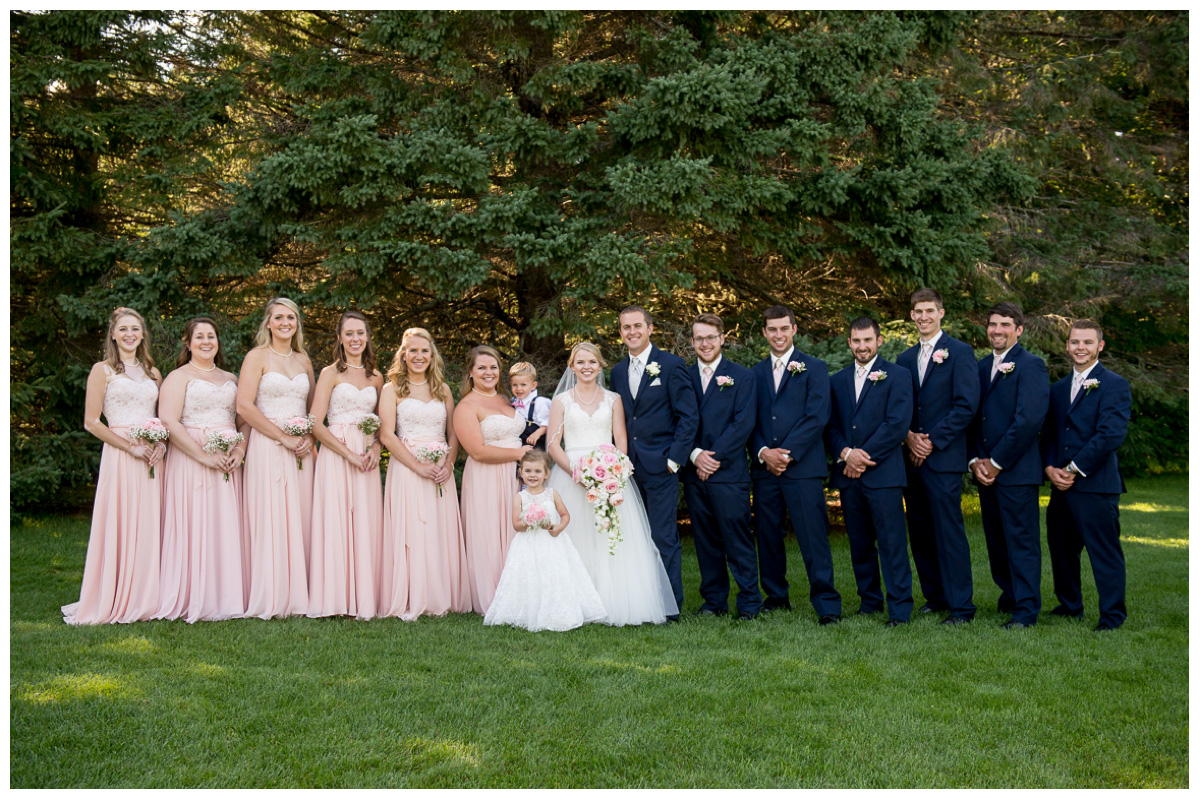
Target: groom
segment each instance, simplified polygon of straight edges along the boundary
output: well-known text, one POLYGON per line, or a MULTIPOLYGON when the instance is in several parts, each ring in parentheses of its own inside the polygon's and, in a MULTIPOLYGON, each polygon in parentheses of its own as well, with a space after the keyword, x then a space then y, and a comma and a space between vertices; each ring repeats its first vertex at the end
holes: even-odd
POLYGON ((698 427, 698 406, 683 358, 662 351, 649 342, 654 328, 647 310, 632 305, 619 314, 620 335, 629 353, 610 372, 611 389, 620 395, 624 407, 629 453, 635 472, 634 478, 649 518, 652 539, 658 549, 678 606, 683 604, 681 546, 676 520, 679 490, 678 469, 688 461, 698 427))

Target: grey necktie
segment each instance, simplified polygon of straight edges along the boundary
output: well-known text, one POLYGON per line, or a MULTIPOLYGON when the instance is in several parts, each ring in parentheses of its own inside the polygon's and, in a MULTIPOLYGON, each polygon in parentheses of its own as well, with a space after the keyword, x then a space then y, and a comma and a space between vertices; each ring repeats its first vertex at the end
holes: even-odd
POLYGON ((923 385, 927 371, 932 348, 932 343, 922 343, 919 365, 919 384, 923 385))
POLYGON ((629 378, 631 398, 636 399, 642 375, 643 367, 640 358, 632 358, 629 368, 629 378))

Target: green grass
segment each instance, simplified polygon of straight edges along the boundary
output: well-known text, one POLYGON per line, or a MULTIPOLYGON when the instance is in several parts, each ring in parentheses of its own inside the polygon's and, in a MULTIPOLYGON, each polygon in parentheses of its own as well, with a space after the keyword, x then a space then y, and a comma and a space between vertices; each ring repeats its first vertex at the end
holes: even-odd
MULTIPOLYGON (((595 626, 563 634, 484 628, 478 616, 361 622, 342 619, 237 620, 217 623, 150 622, 125 626, 67 627, 58 607, 77 598, 89 527, 86 519, 41 518, 13 526, 11 544, 10 780, 13 787, 132 786, 662 787, 743 786, 766 787, 1186 787, 1188 783, 1188 484, 1185 476, 1132 480, 1121 510, 1128 570, 1129 621, 1116 633, 1094 634, 1096 599, 1085 557, 1086 623, 1047 617, 1031 631, 1000 631, 977 508, 968 504, 978 615, 974 624, 950 629, 918 614, 907 628, 884 630, 880 615, 821 629, 816 624, 798 551, 789 538, 789 570, 796 610, 745 623, 708 618, 665 627, 614 629, 595 626)), ((834 536, 836 578, 848 614, 857 608, 845 536, 834 536)), ((687 611, 699 607, 695 553, 687 542, 684 561, 687 611)), ((1044 608, 1054 605, 1047 555, 1044 560, 1044 608)))

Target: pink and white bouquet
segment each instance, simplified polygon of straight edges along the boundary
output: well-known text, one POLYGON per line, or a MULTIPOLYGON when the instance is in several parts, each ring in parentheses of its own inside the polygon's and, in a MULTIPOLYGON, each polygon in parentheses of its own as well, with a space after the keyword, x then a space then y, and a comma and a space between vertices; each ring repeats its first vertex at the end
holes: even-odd
POLYGON ((608 536, 610 555, 615 554, 615 545, 621 541, 620 521, 617 509, 624 501, 624 492, 633 470, 632 462, 612 444, 604 444, 582 457, 573 468, 573 479, 585 488, 587 499, 596 513, 596 524, 600 532, 608 536))
MULTIPOLYGON (((130 439, 136 441, 143 441, 152 445, 168 440, 170 435, 164 423, 158 418, 149 418, 139 425, 129 426, 128 431, 130 439)), ((151 479, 155 478, 155 470, 153 464, 149 468, 149 475, 151 479)))
POLYGON ((376 414, 366 414, 355 423, 356 428, 367 437, 371 437, 378 431, 381 426, 381 420, 376 414))
MULTIPOLYGON (((312 432, 315 419, 311 413, 302 417, 298 416, 285 420, 281 427, 284 433, 293 436, 303 436, 312 432)), ((298 469, 303 470, 302 459, 297 457, 297 463, 298 469)))
MULTIPOLYGON (((449 446, 445 443, 431 443, 418 446, 414 452, 419 461, 426 463, 440 464, 441 460, 446 457, 449 452, 449 446)), ((437 493, 440 498, 443 494, 443 488, 440 483, 436 483, 437 493)))
MULTIPOLYGON (((234 431, 230 432, 223 432, 217 431, 209 434, 203 448, 205 453, 212 454, 219 451, 227 453, 236 446, 241 444, 246 440, 242 433, 234 431)), ((229 473, 223 473, 224 481, 229 482, 229 473)))
POLYGON ((524 511, 522 515, 522 522, 526 525, 529 530, 547 530, 550 526, 550 518, 546 511, 538 504, 534 504, 524 511))

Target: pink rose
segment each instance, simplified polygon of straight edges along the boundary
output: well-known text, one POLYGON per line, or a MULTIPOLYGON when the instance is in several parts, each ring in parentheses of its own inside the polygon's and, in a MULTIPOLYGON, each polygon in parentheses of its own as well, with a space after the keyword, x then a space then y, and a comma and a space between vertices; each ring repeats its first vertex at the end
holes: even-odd
POLYGON ((600 445, 598 449, 602 451, 608 452, 616 450, 615 445, 609 443, 600 445))
POLYGON ((624 500, 623 493, 617 492, 611 495, 610 501, 613 506, 620 506, 624 500))
POLYGON ((620 488, 619 482, 614 479, 610 479, 604 483, 604 490, 610 494, 618 492, 620 488))
POLYGON ((887 372, 880 370, 876 370, 868 374, 868 379, 873 382, 879 382, 887 378, 887 372))
POLYGON ((932 355, 932 359, 935 363, 939 364, 943 363, 945 359, 949 357, 949 349, 941 349, 936 351, 932 355))
POLYGON ((587 490, 586 497, 589 503, 594 504, 598 501, 600 497, 600 491, 594 487, 587 490))
POLYGON ((612 453, 605 453, 602 460, 604 464, 610 466, 610 467, 618 462, 617 456, 612 453))
POLYGON ((608 471, 602 465, 597 465, 592 473, 596 479, 600 480, 604 480, 608 475, 608 471))

